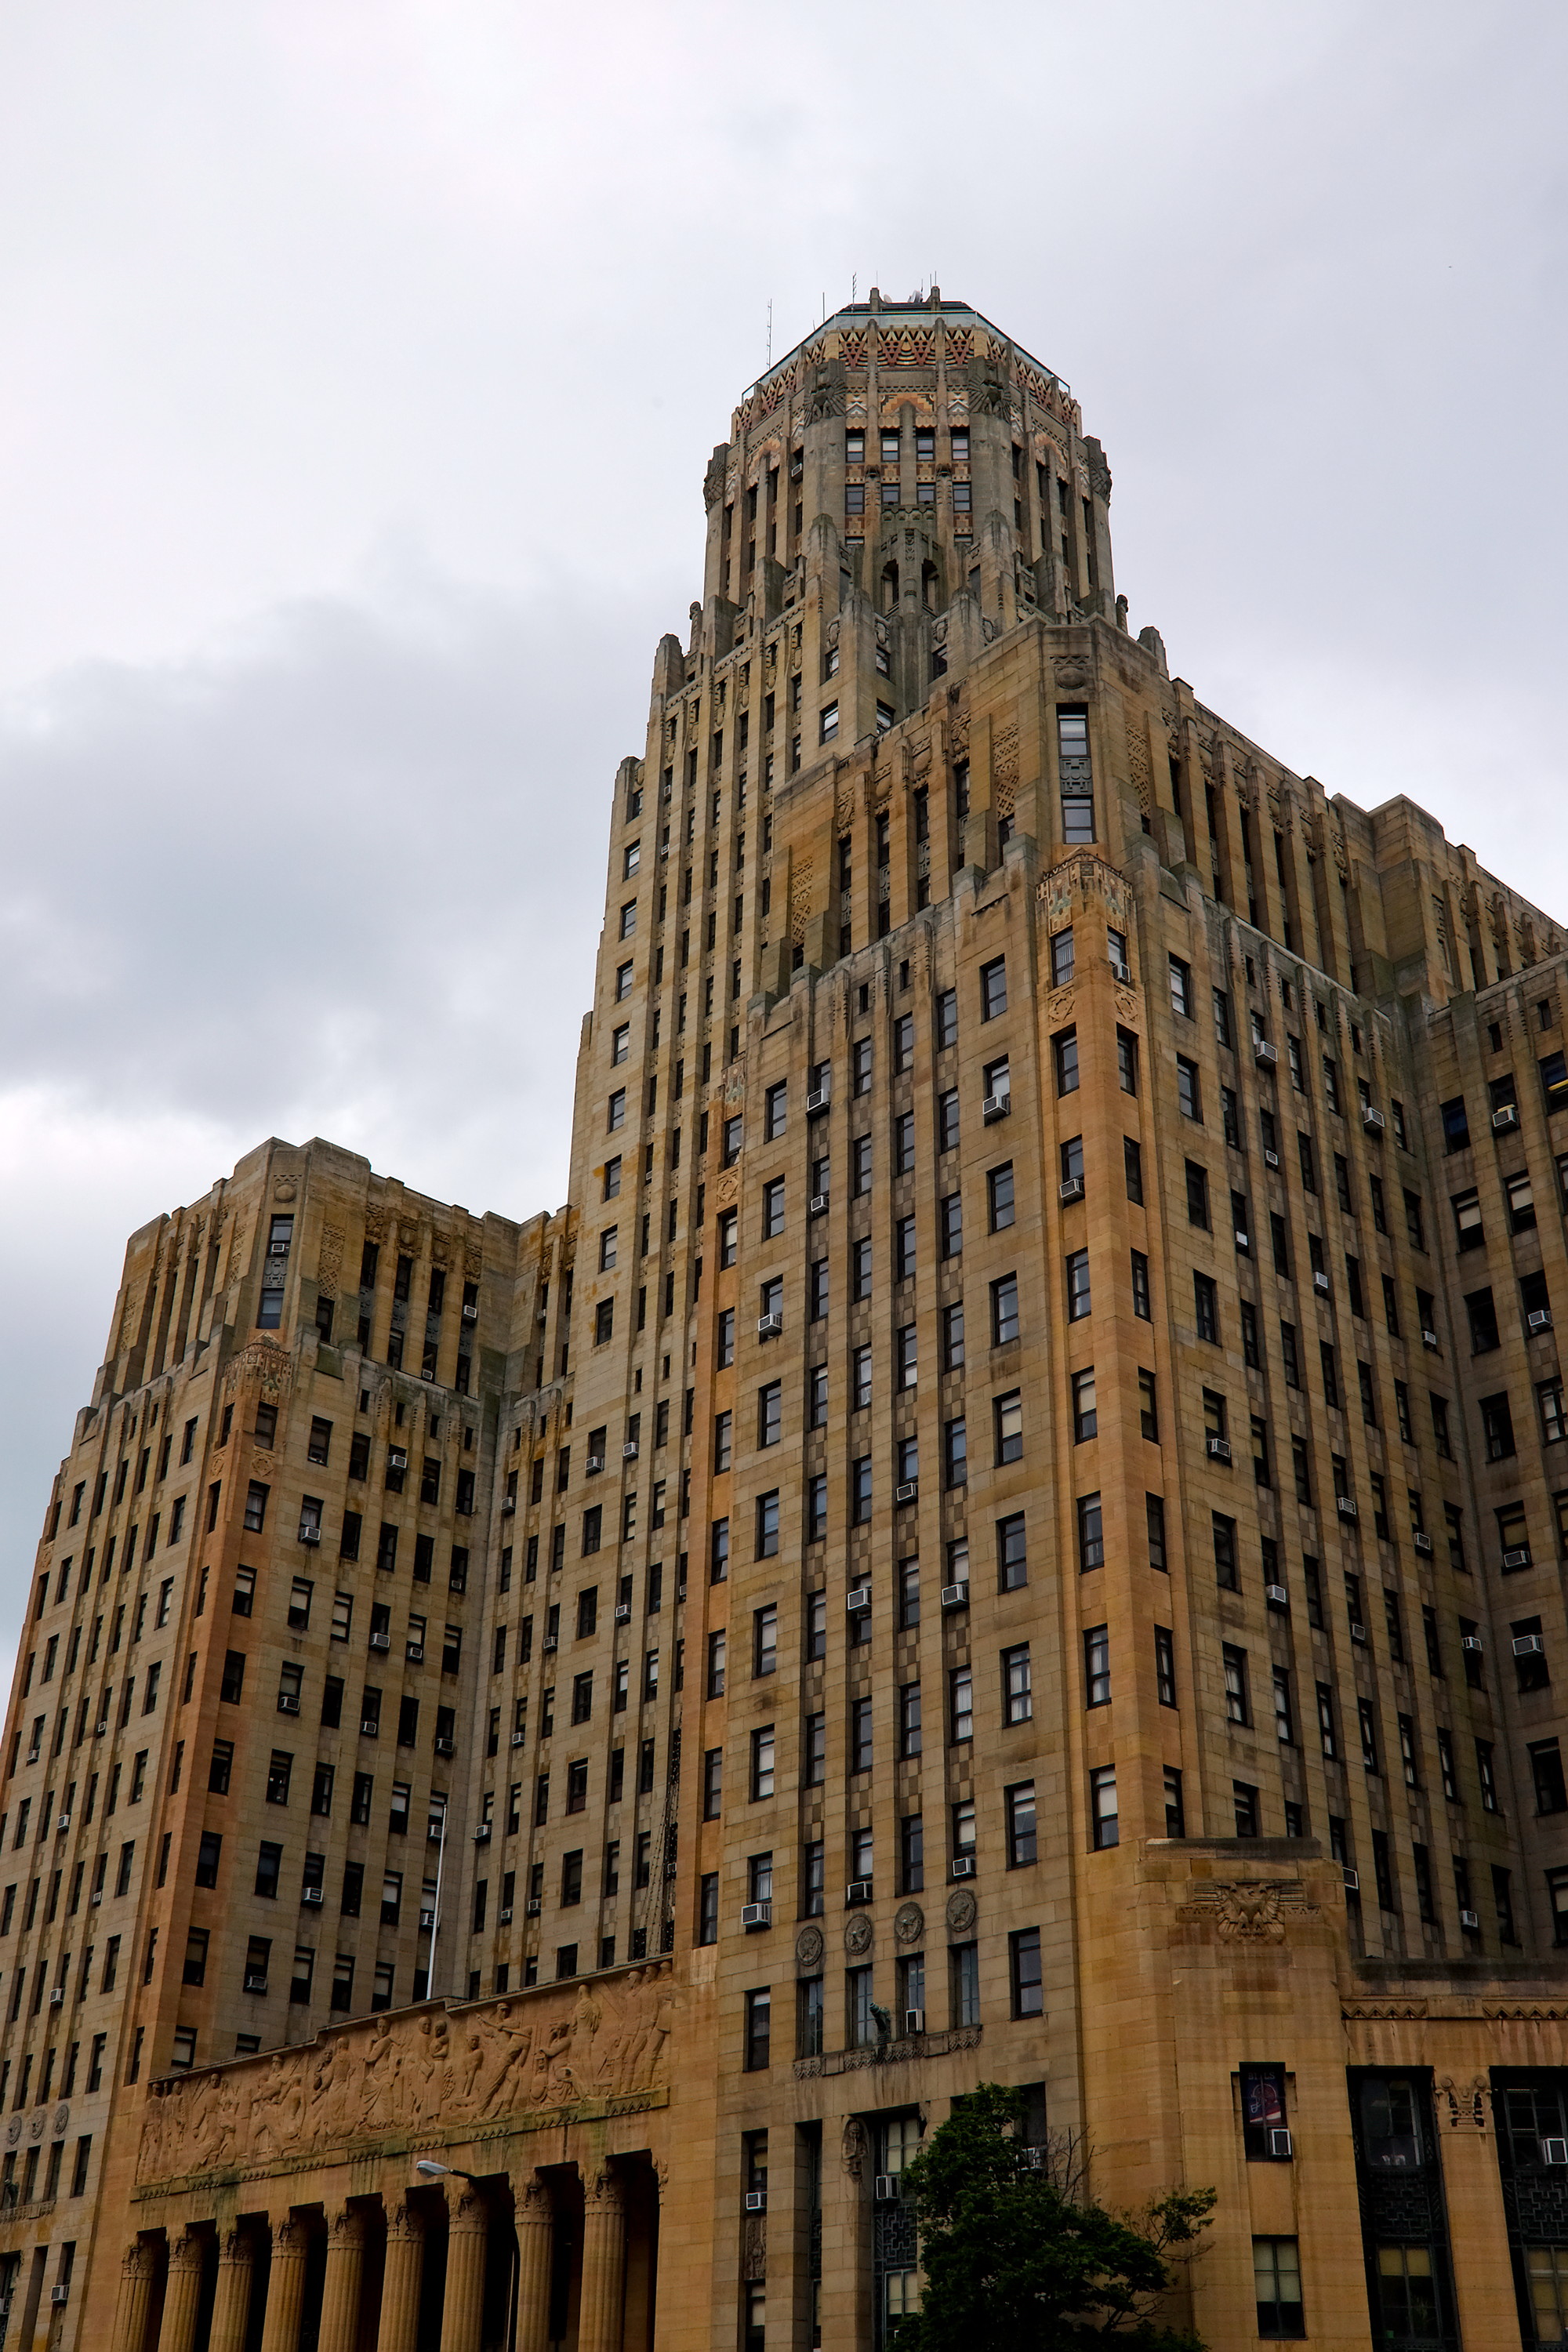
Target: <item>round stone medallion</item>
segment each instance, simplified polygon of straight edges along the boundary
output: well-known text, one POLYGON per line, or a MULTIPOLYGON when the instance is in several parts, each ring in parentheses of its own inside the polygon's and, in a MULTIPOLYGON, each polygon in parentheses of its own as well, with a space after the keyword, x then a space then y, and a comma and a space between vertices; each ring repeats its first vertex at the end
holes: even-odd
POLYGON ((808 1969, 815 1969, 821 1963, 825 1949, 825 1941, 821 1929, 812 1924, 801 1928, 796 1939, 795 1955, 798 1965, 808 1969))
POLYGON ((844 1932, 845 1950, 852 1956, 862 1956, 870 1950, 873 1943, 873 1928, 871 1919, 863 1912, 856 1912, 847 1922, 844 1932))
POLYGON ((973 1892, 967 1888, 960 1888, 950 1895, 946 1907, 946 1918, 949 1928, 959 1934, 966 1933, 974 1924, 977 1915, 977 1903, 973 1892))
POLYGON ((924 1935, 925 1923, 924 1915, 920 1906, 912 1902, 907 1902, 900 1906, 894 1918, 894 1929, 896 1939, 902 1944, 912 1944, 921 1940, 924 1935))

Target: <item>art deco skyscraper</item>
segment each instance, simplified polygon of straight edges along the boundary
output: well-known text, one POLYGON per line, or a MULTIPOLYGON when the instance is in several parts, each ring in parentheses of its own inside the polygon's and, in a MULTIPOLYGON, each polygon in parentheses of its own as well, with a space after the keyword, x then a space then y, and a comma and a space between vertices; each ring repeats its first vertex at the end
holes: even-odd
POLYGON ((1331 2345, 1554 2342, 1568 2307, 1568 2080, 1562 2024, 1568 1874, 1558 1708, 1568 1494, 1556 1338, 1568 1173, 1561 933, 1405 799, 1368 814, 1289 771, 1200 704, 1114 592, 1106 459, 1065 383, 973 310, 932 294, 837 313, 747 394, 708 470, 705 596, 657 653, 646 750, 616 777, 604 935, 578 1071, 569 1207, 521 1226, 417 1199, 331 1145, 268 1143, 205 1201, 133 1238, 108 1360, 52 1499, 8 1729, 0 1958, 13 2323, 29 2347, 113 2314, 120 2348, 336 2346, 882 2347, 920 2297, 919 2252, 899 2178, 926 2128, 982 2078, 1025 2087, 1031 2136, 1087 2134, 1094 2190, 1126 2204, 1181 2181, 1219 2189, 1213 2245, 1175 2298, 1214 2344, 1303 2335, 1331 2345), (420 2182, 420 2153, 474 2176, 462 2197, 420 2182))

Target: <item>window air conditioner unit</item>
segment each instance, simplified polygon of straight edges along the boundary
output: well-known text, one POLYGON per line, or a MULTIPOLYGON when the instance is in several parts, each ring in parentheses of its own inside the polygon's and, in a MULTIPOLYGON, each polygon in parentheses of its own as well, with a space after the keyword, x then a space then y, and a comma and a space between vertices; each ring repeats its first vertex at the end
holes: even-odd
POLYGON ((875 2176, 874 2195, 877 2202, 881 2203, 895 2201, 900 2195, 898 2176, 893 2174, 879 2174, 875 2176))
POLYGON ((915 2035, 923 2034, 925 2028, 925 2012, 923 2009, 908 2009, 904 2013, 904 2031, 906 2035, 915 2035))
POLYGON ((510 1924, 513 1916, 512 1907, 509 1906, 503 1907, 499 1911, 498 1917, 499 1924, 503 1926, 510 1924))
POLYGON ((1364 1105, 1361 1108, 1363 1128, 1369 1132, 1380 1134, 1385 1130, 1386 1121, 1384 1114, 1372 1106, 1364 1105))
POLYGON ((868 1877, 849 1882, 846 1890, 846 1907, 857 1907, 868 1904, 872 1896, 872 1882, 868 1877))
POLYGON ((57 1987, 50 1989, 49 1999, 49 2003, 51 2007, 63 2005, 65 1998, 65 1991, 63 1987, 57 1987))
POLYGON ((1461 1650, 1468 1653, 1480 1654, 1483 1650, 1484 1644, 1480 1636, 1474 1634, 1461 1636, 1461 1650))
POLYGON ((590 1454, 586 1457, 585 1467, 587 1475, 596 1475, 602 1473, 604 1466, 604 1456, 596 1454, 590 1454))
POLYGON ((491 1834, 491 1824, 480 1822, 472 1833, 475 1844, 482 1844, 489 1842, 491 1834))
POLYGON ((382 1632, 372 1632, 369 1637, 369 1645, 373 1650, 386 1652, 390 1650, 391 1638, 389 1633, 382 1632))
POLYGON ((508 1496, 503 1498, 500 1507, 502 1517, 515 1514, 517 1507, 517 1502, 514 1496, 508 1496))
POLYGON ((1494 1130, 1500 1131, 1518 1127, 1519 1122, 1517 1104, 1508 1104, 1496 1108, 1491 1115, 1491 1123, 1494 1130))
POLYGON ((69 2291, 68 2284, 57 2284, 51 2291, 51 2304, 57 2306, 63 2306, 68 2303, 69 2291))
POLYGON ((421 1931, 427 1932, 435 1927, 436 1914, 433 1906, 420 1909, 418 1916, 418 1924, 421 1931))
POLYGON ((424 1645, 416 1642, 408 1642, 405 1645, 405 1661, 411 1663, 422 1663, 424 1658, 424 1645))
POLYGON ((1279 1168, 1280 1164, 1279 1154, 1275 1150, 1266 1149, 1263 1155, 1266 1166, 1275 1169, 1279 1168))
POLYGON ((461 1320, 469 1323, 477 1322, 479 1311, 477 1303, 468 1302, 463 1305, 461 1310, 461 1320))
POLYGON ((366 1737, 377 1737, 379 1733, 379 1718, 362 1717, 361 1727, 361 1735, 366 1737))
POLYGON ((975 1858, 970 1854, 960 1854, 952 1859, 951 1865, 951 1875, 955 1880, 966 1879, 974 1875, 976 1867, 975 1858))
POLYGON ((244 1974, 243 1990, 248 1993, 265 1994, 268 1988, 268 1979, 265 1974, 247 1970, 244 1974))
POLYGON ((640 1443, 637 1440, 629 1440, 622 1445, 622 1461, 635 1461, 639 1457, 640 1443))
POLYGON ((1515 1570, 1530 1565, 1531 1556, 1528 1545, 1506 1549, 1502 1554, 1502 1565, 1505 1570, 1515 1570))
POLYGON ((434 1740, 433 1745, 435 1753, 449 1759, 454 1753, 455 1744, 452 1738, 446 1737, 437 1737, 434 1740))
POLYGON ((442 1814, 427 1822, 427 1842, 437 1843, 442 1839, 445 1815, 443 1811, 442 1814))
POLYGON ((820 1216, 827 1212, 829 1205, 829 1195, 824 1192, 810 1196, 808 1202, 808 1214, 813 1217, 820 1216))
POLYGON ((871 1605, 871 1589, 869 1584, 861 1584, 849 1589, 847 1594, 846 1606, 847 1613, 856 1614, 869 1609, 871 1605))
POLYGON ((632 1616, 632 1608, 630 1603, 622 1602, 616 1604, 615 1610, 615 1622, 618 1623, 629 1622, 632 1616))
POLYGON ((758 1318, 756 1329, 759 1341, 783 1335, 784 1320, 781 1313, 770 1313, 758 1318))
MULTIPOLYGON (((108 1718, 104 1718, 99 1721, 95 1727, 95 1737, 104 1736, 108 1733, 110 1727, 108 1718)), ((36 1757, 32 1757, 27 1760, 31 1761, 36 1760, 36 1757)))
POLYGON ((895 1501, 899 1504, 913 1503, 918 1497, 918 1481, 909 1481, 899 1484, 895 1489, 895 1501))
POLYGON ((1352 1867, 1343 1865, 1342 1870, 1344 1886, 1347 1892, 1359 1892, 1359 1873, 1352 1867))
POLYGON ((1330 1279, 1326 1271, 1313 1271, 1313 1287, 1321 1294, 1327 1296, 1330 1291, 1330 1279))
POLYGON ((1424 1327, 1421 1335, 1425 1347, 1434 1350, 1439 1349, 1438 1334, 1434 1330, 1424 1327))
POLYGON ((1235 1229, 1234 1234, 1235 1245, 1238 1250, 1246 1252, 1250 1250, 1249 1234, 1240 1229, 1235 1229))
POLYGON ((407 1465, 407 1454, 404 1448, 391 1447, 388 1453, 388 1466, 395 1470, 405 1470, 407 1465))
POLYGON ((558 1636, 553 1634, 547 1634, 542 1638, 542 1648, 545 1654, 554 1653, 558 1648, 558 1636))
POLYGON ((994 1123, 1010 1115, 1011 1102, 1009 1094, 987 1096, 983 1101, 983 1122, 987 1125, 994 1123))
POLYGON ((1035 2171, 1045 2169, 1046 2149, 1037 2146, 1023 2146, 1016 2150, 1020 2168, 1035 2171))
POLYGON ((300 1710, 300 1699, 298 1695, 290 1692, 279 1692, 277 1702, 278 1711, 297 1714, 300 1710))
POLYGON ((741 1925, 743 1931, 770 1927, 772 1923, 772 1901, 747 1903, 741 1908, 741 1925))
POLYGON ((510 1745, 514 1749, 523 1747, 526 1741, 526 1734, 521 1730, 516 1730, 510 1736, 510 1745))
MULTIPOLYGON (((25 1759, 26 1764, 30 1765, 37 1763, 39 1759, 40 1750, 36 1746, 27 1751, 25 1759)), ((101 1726, 100 1728, 107 1728, 107 1726, 101 1726)))
POLYGON ((1265 1596, 1268 1605, 1281 1609, 1289 1608, 1289 1597, 1288 1589, 1282 1584, 1270 1583, 1265 1585, 1265 1596))
POLYGON ((102 1904, 103 1898, 102 1889, 97 1889, 92 1894, 90 1899, 92 1905, 96 1906, 102 1904))
POLYGON ((301 1524, 298 1535, 298 1540, 301 1545, 311 1546, 320 1545, 321 1538, 320 1528, 301 1524))
POLYGON ((1352 1642, 1365 1644, 1368 1639, 1367 1631, 1364 1623, 1353 1621, 1350 1624, 1349 1631, 1352 1642))
POLYGON ((1339 1516, 1352 1519, 1358 1517, 1358 1507, 1354 1497, 1342 1495, 1336 1497, 1336 1508, 1339 1516))
POLYGON ((808 1092, 805 1100, 806 1117, 812 1118, 824 1114, 830 1108, 831 1093, 828 1087, 808 1092))
POLYGON ((301 1901, 305 1906, 319 1906, 322 1905, 324 1900, 323 1889, 319 1886, 306 1886, 301 1891, 301 1901))
POLYGON ((1283 2127, 1272 2127, 1269 2133, 1269 2153, 1273 2158, 1289 2159, 1293 2157, 1293 2145, 1290 2130, 1283 2127))
POLYGON ((1478 1932, 1480 1926, 1479 1913, 1473 1910, 1461 1910, 1459 1916, 1462 1931, 1478 1932))
POLYGON ((1210 1434, 1206 1440, 1206 1453, 1210 1458, 1227 1463, 1231 1460, 1231 1448, 1228 1439, 1210 1434))
POLYGON ((941 1607, 945 1611, 967 1607, 969 1601, 969 1585, 967 1581, 963 1581, 943 1586, 941 1590, 941 1607))
POLYGON ((1552 1317, 1550 1309, 1532 1310, 1527 1317, 1527 1327, 1531 1333, 1542 1332, 1552 1328, 1552 1317))
POLYGON ((1267 1039, 1254 1039, 1254 1052, 1256 1063, 1268 1066, 1277 1066, 1279 1059, 1278 1048, 1267 1039))
POLYGON ((1429 1555, 1433 1553, 1433 1541, 1430 1535, 1423 1531, 1415 1531, 1413 1535, 1414 1547, 1419 1552, 1429 1555))
POLYGON ((1512 1654, 1521 1657, 1545 1654, 1543 1637, 1538 1633, 1512 1637, 1511 1644, 1512 1654))
POLYGON ((62 1833, 69 1829, 71 1821, 70 1811, 62 1811, 58 1818, 55 1826, 57 1834, 62 1833))
POLYGON ((745 2210, 749 2212, 765 2212, 767 2206, 767 2199, 765 2190, 752 2190, 745 2193, 744 2201, 745 2210))
POLYGON ((1542 2157, 1543 2163, 1550 2165, 1568 2165, 1568 2137, 1547 2137, 1542 2140, 1542 2157))
POLYGON ((1065 1205, 1085 1198, 1085 1181, 1081 1176, 1063 1180, 1058 1186, 1058 1200, 1065 1205))

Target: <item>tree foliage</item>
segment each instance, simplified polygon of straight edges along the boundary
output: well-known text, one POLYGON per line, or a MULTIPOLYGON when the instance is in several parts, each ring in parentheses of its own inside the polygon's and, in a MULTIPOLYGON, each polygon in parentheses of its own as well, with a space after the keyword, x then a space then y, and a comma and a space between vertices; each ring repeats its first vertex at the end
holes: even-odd
POLYGON ((1214 2189, 1169 2192, 1135 2215, 1116 2215, 1087 2199, 1076 2147, 1064 2141, 1043 2152, 1026 2148, 1022 2137, 1024 2104, 1018 2092, 985 2084, 956 2107, 904 2173, 904 2190, 916 2208, 926 2282, 922 2308, 900 2331, 900 2352, 973 2352, 983 2345, 1005 2345, 1010 2352, 1058 2352, 1110 2342, 1127 2352, 1205 2352, 1197 2336, 1157 2324, 1152 2308, 1171 2282, 1171 2263, 1193 2251, 1216 2198, 1214 2189))

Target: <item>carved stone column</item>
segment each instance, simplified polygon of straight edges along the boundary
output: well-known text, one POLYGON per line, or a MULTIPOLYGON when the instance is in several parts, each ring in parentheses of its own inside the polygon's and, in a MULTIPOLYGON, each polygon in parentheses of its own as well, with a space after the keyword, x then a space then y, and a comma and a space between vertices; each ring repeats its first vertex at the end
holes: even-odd
POLYGON ((208 2352, 244 2352, 247 2330, 253 2277, 253 2244, 247 2234, 232 2228, 221 2241, 216 2296, 211 2325, 208 2352))
POLYGON ((303 2224, 289 2215, 273 2224, 270 2270, 261 2352, 297 2352, 305 2277, 307 2234, 303 2224))
POLYGON ((327 2252, 319 2343, 320 2352, 354 2352, 358 2342, 360 2294, 363 2259, 363 2220, 360 2210, 346 2206, 329 2215, 327 2252))
POLYGON ((582 2278, 577 2352, 621 2352, 625 2265, 625 2214, 619 2182, 606 2168, 585 2182, 582 2278))
POLYGON ((424 2223, 417 2209, 401 2201, 387 2212, 385 2256, 376 2352, 416 2352, 424 2257, 424 2223))
POLYGON ((144 2352, 154 2265, 152 2249, 137 2240, 128 2247, 123 2258, 112 2340, 113 2352, 144 2352))
POLYGON ((450 2213, 441 2340, 442 2352, 479 2352, 486 2259, 487 2214, 483 2198, 467 2189, 450 2213))
POLYGON ((553 2245, 553 2208, 548 2189, 536 2173, 528 2178, 516 2199, 514 2215, 518 2244, 517 2309, 517 2352, 547 2352, 553 2245))
POLYGON ((200 2296, 203 2249, 202 2239, 188 2231, 171 2241, 166 2287, 158 2352, 193 2352, 200 2296))

